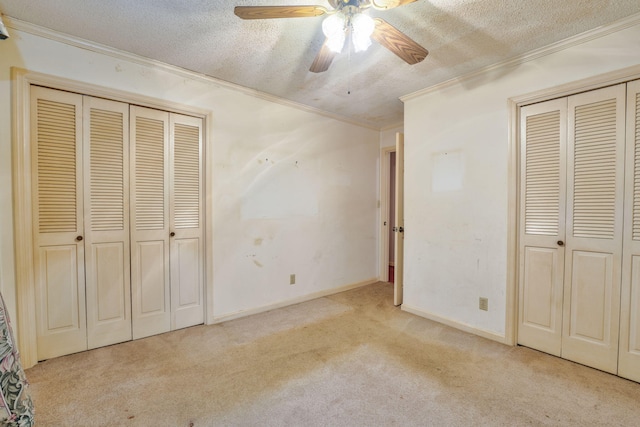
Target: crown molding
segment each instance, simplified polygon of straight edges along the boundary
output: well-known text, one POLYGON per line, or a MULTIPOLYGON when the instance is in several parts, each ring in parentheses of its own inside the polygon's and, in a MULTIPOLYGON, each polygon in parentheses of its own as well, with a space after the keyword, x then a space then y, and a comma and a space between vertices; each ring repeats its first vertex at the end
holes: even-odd
POLYGON ((405 102, 421 96, 463 83, 478 77, 484 74, 490 73, 500 69, 509 68, 573 47, 640 24, 640 13, 622 19, 608 25, 598 27, 541 48, 533 50, 524 54, 482 68, 455 78, 447 80, 437 84, 400 97, 401 102, 405 102))
POLYGON ((3 19, 7 27, 68 45, 111 57, 171 73, 180 77, 216 85, 220 87, 271 102, 322 116, 349 124, 373 130, 380 131, 380 127, 368 122, 347 118, 343 116, 273 95, 193 71, 107 46, 40 26, 5 15, 3 19))
POLYGON ((394 124, 387 125, 379 129, 381 133, 382 132, 387 131, 397 128, 401 128, 404 127, 404 121, 400 122, 398 122, 394 124))

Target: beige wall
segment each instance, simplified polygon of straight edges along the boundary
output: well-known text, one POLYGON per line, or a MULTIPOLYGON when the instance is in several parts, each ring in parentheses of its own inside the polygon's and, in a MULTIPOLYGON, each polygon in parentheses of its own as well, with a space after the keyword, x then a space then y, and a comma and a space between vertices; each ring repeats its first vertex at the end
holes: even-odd
POLYGON ((509 175, 509 116, 507 99, 640 64, 640 24, 545 55, 507 67, 497 68, 473 78, 405 98, 405 271, 404 303, 406 309, 469 329, 487 333, 498 339, 506 334, 507 287, 513 285, 508 276, 508 186, 515 178, 509 175), (478 310, 478 297, 488 297, 489 312, 478 310))
POLYGON ((89 84, 194 107, 212 113, 212 139, 206 142, 213 164, 212 178, 213 216, 206 219, 213 223, 213 252, 206 261, 213 264, 213 276, 208 279, 208 287, 213 290, 213 311, 208 318, 221 318, 255 310, 372 279, 377 278, 377 220, 379 132, 288 105, 263 99, 204 78, 137 60, 73 46, 81 41, 60 42, 60 35, 53 36, 54 40, 13 28, 10 39, 0 42, 0 205, 0 287, 12 316, 16 318, 16 297, 11 160, 11 66, 89 84), (296 286, 289 285, 289 274, 297 274, 296 286))

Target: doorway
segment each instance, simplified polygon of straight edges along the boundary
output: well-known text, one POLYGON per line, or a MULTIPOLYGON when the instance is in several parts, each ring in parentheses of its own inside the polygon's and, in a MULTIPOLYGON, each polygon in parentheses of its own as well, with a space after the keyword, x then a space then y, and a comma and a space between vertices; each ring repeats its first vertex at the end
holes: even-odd
POLYGON ((402 271, 404 228, 403 205, 403 146, 403 134, 396 133, 396 146, 381 148, 381 161, 380 206, 381 212, 380 219, 380 255, 379 262, 380 268, 379 275, 381 281, 392 283, 394 287, 394 305, 402 305, 402 271))

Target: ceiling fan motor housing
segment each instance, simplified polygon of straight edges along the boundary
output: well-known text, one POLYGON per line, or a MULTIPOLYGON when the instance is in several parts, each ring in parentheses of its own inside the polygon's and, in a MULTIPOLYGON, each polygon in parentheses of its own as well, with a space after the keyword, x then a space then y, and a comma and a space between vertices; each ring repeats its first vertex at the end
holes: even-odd
POLYGON ((335 9, 340 10, 348 6, 358 8, 365 8, 370 6, 370 0, 334 0, 329 2, 335 9))

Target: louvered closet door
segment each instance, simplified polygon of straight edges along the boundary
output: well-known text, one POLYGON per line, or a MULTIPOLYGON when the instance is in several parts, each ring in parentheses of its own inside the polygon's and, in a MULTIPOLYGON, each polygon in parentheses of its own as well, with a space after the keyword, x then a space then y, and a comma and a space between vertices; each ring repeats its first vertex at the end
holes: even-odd
POLYGON ((122 103, 84 96, 84 177, 85 207, 84 211, 85 225, 87 324, 88 348, 94 348, 130 340, 132 336, 131 325, 131 306, 129 236, 129 190, 128 185, 129 163, 129 105, 122 103))
POLYGON ((82 96, 33 86, 31 90, 31 131, 33 186, 33 223, 38 361, 87 349, 84 260, 84 242, 77 238, 83 234, 82 154, 82 96))
POLYGON ((612 373, 617 373, 622 244, 625 128, 625 84, 568 97, 568 118, 567 231, 564 293, 562 357, 612 373))
POLYGON ((563 98, 521 108, 521 167, 520 210, 523 214, 520 225, 519 294, 519 312, 518 343, 555 355, 560 356, 562 336, 562 310, 565 249, 562 245, 565 238, 566 156, 567 99, 563 98))
POLYGON ((132 106, 130 110, 131 120, 130 128, 131 158, 130 186, 131 190, 131 255, 133 338, 136 339, 169 331, 171 327, 170 283, 169 266, 169 113, 140 107, 132 106))
POLYGON ((634 81, 627 84, 627 120, 625 192, 625 221, 621 302, 619 360, 618 375, 640 382, 640 81, 634 81))
POLYGON ((202 119, 175 114, 170 114, 170 254, 172 330, 203 323, 204 318, 203 293, 203 254, 202 221, 203 217, 202 194, 202 119))

